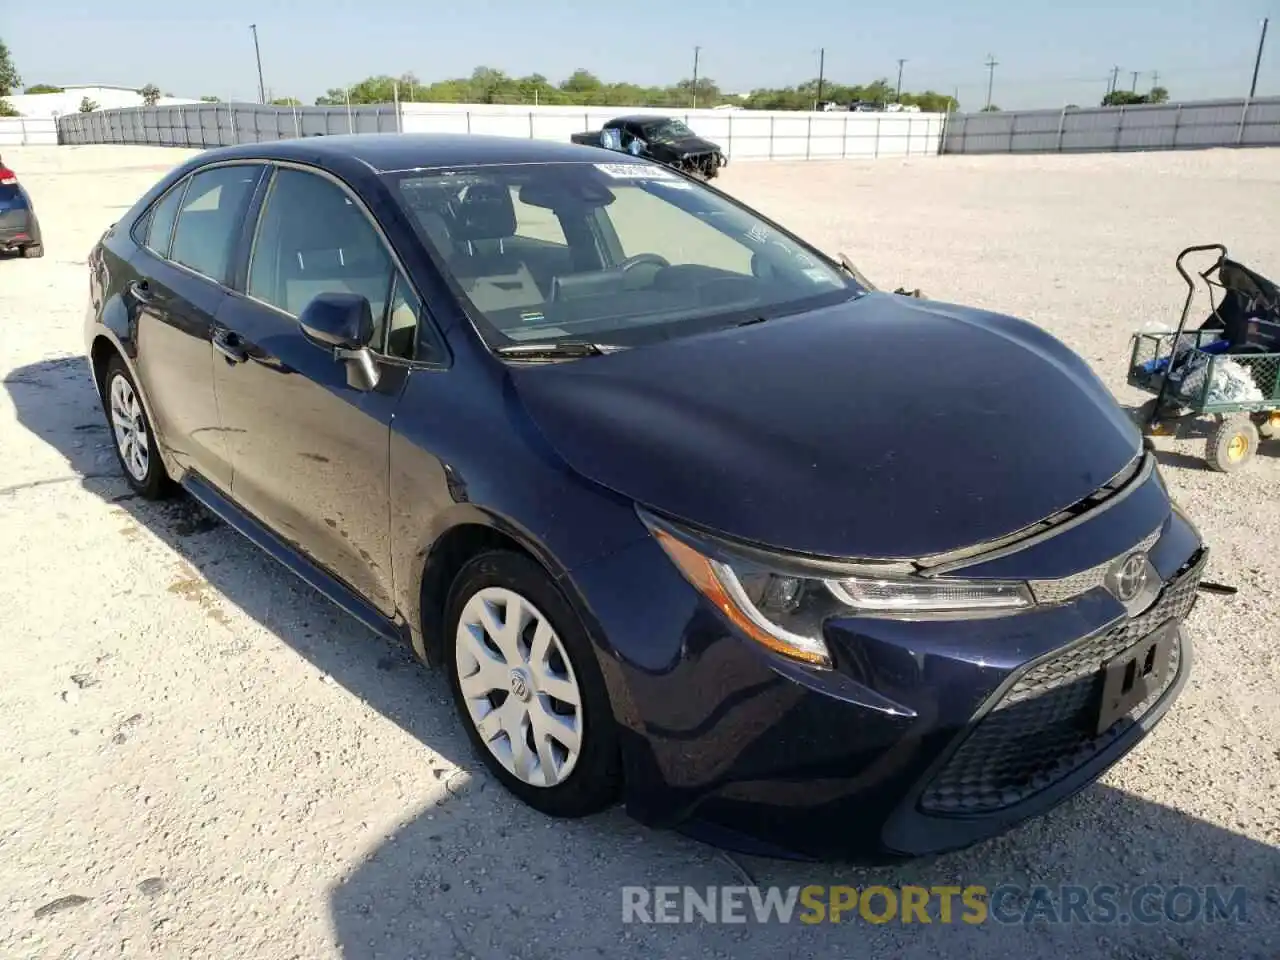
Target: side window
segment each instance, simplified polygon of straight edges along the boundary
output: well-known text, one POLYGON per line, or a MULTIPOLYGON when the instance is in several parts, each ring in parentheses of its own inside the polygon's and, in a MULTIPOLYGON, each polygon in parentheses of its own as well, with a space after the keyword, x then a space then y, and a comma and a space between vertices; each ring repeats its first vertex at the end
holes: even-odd
POLYGON ((644 253, 658 254, 673 265, 694 263, 752 276, 751 265, 752 250, 690 213, 638 187, 613 187, 617 199, 610 206, 603 208, 603 216, 608 217, 618 237, 625 258, 644 253))
POLYGON ((181 205, 174 234, 170 259, 220 283, 228 283, 227 274, 236 241, 239 236, 247 203, 261 172, 259 165, 233 165, 210 169, 193 175, 181 205))
POLYGON ((511 186, 511 194, 516 220, 515 236, 537 240, 567 246, 567 242, 560 221, 551 209, 526 204, 519 199, 519 186, 511 186))
POLYGON ((420 313, 420 302, 411 287, 402 275, 397 273, 387 314, 387 332, 384 352, 390 356, 411 360, 415 358, 415 344, 420 313))
POLYGON ((393 272, 392 260, 375 228, 348 194, 331 180, 305 171, 283 168, 276 171, 257 229, 248 278, 247 294, 296 317, 313 297, 323 292, 349 292, 363 295, 369 300, 375 322, 375 346, 381 343, 393 272))
POLYGON ((146 222, 137 238, 148 248, 161 257, 169 257, 172 230, 187 183, 185 178, 171 189, 148 213, 146 222))

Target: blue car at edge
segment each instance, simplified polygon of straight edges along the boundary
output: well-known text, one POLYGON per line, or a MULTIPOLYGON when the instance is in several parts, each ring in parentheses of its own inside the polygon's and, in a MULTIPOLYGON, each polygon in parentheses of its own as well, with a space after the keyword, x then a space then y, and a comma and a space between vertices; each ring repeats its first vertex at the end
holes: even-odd
POLYGON ((206 151, 163 176, 92 250, 85 348, 127 482, 146 498, 182 489, 373 630, 409 643, 420 659, 444 669, 475 754, 516 797, 553 818, 589 815, 621 801, 640 822, 757 855, 884 862, 965 847, 1051 808, 1100 777, 1162 718, 1187 680, 1192 645, 1184 628, 1208 555, 1200 534, 1171 498, 1137 428, 1082 359, 1032 323, 986 311, 881 292, 859 274, 723 192, 654 162, 579 145, 475 136, 371 135, 254 144, 206 151))

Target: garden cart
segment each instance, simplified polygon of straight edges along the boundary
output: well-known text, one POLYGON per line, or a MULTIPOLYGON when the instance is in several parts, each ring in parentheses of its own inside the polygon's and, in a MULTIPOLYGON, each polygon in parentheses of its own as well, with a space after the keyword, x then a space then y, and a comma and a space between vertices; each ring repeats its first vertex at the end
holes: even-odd
POLYGON ((1280 290, 1273 282, 1228 257, 1227 248, 1220 244, 1189 246, 1178 255, 1174 264, 1189 289, 1176 330, 1143 331, 1133 334, 1127 383, 1155 395, 1138 412, 1145 436, 1177 435, 1184 426, 1197 418, 1210 417, 1215 421, 1206 443, 1205 460, 1211 468, 1224 472, 1237 471, 1253 458, 1261 439, 1280 437, 1280 290), (1218 256, 1206 270, 1196 274, 1208 289, 1211 313, 1195 330, 1185 329, 1198 284, 1182 263, 1189 254, 1213 251, 1218 256))

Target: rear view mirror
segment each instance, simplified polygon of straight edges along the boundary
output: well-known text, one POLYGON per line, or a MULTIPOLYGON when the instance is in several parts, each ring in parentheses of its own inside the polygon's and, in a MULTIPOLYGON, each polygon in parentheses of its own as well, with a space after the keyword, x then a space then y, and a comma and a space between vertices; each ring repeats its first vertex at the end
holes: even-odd
POLYGON ((356 389, 369 390, 377 386, 380 375, 379 368, 369 348, 374 333, 371 306, 367 298, 361 295, 343 292, 325 292, 314 297, 303 309, 298 322, 305 335, 314 342, 332 349, 334 359, 346 362, 348 385, 356 389))
POLYGON ((311 339, 325 346, 348 349, 356 349, 368 346, 373 336, 373 323, 370 303, 364 296, 345 292, 326 292, 318 295, 306 304, 299 318, 299 323, 304 333, 311 339))

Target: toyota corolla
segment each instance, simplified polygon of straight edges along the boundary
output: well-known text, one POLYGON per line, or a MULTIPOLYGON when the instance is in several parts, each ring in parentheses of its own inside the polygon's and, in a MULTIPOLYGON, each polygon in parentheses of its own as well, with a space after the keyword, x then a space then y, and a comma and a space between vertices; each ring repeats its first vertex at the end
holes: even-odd
POLYGON ((759 854, 868 858, 920 855, 968 845, 1060 803, 1125 755, 1167 710, 1188 675, 1190 646, 1184 627, 1207 556, 1199 534, 1171 499, 1138 431, 1085 362, 1032 323, 991 312, 879 292, 856 271, 723 193, 654 162, 576 145, 482 137, 389 135, 304 139, 206 151, 165 176, 101 238, 91 257, 86 349, 126 480, 146 498, 180 487, 365 624, 447 670, 459 716, 481 761, 519 798, 549 816, 584 816, 622 800, 639 820, 759 854))

